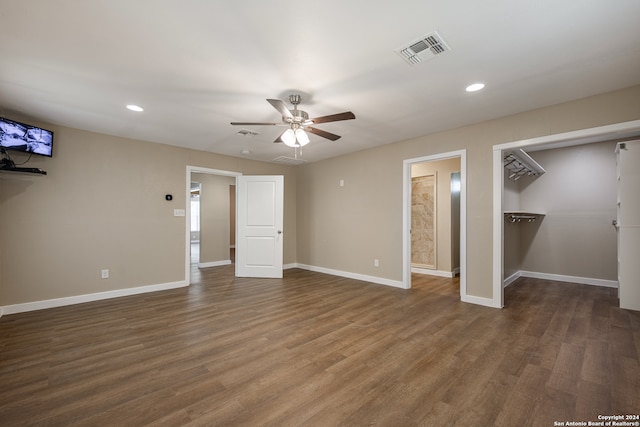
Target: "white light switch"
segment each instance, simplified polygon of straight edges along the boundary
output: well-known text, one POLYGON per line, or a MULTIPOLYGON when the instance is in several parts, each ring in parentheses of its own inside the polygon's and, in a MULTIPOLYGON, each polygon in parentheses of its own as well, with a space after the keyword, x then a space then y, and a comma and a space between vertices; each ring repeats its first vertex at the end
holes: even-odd
POLYGON ((186 212, 185 213, 185 209, 174 209, 174 216, 177 217, 184 217, 186 212))
POLYGON ((344 187, 345 184, 344 179, 340 179, 339 184, 340 187, 344 187))

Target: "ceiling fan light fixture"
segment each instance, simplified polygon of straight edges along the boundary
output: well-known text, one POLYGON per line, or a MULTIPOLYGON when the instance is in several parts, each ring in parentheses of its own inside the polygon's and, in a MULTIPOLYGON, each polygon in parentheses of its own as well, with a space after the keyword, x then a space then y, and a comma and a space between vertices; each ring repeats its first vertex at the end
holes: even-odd
POLYGON ((310 142, 309 136, 307 134, 303 129, 298 128, 295 132, 295 135, 296 139, 300 146, 304 146, 310 142))
POLYGON ((281 139, 285 144, 286 145, 290 147, 294 147, 298 146, 296 139, 296 135, 292 129, 288 129, 281 135, 281 139))

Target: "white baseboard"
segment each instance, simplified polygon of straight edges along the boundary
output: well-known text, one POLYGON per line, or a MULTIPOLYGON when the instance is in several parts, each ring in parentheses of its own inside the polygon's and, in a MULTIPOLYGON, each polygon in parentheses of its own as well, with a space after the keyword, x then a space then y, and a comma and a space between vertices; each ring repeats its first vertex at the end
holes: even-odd
MULTIPOLYGON (((364 275, 319 267, 295 263, 297 264, 288 264, 286 268, 298 268, 343 277, 355 279, 398 288, 405 289, 402 281, 398 281, 371 276, 364 275)), ((463 302, 494 308, 503 308, 499 305, 493 299, 461 294, 461 301, 463 302)))
POLYGON ((454 277, 454 273, 452 272, 422 268, 418 267, 411 267, 411 272, 413 273, 420 274, 429 275, 448 278, 452 278, 454 277))
POLYGON ((373 276, 364 275, 360 274, 342 271, 309 265, 295 263, 297 264, 289 264, 290 268, 299 268, 311 271, 317 272, 348 278, 369 282, 404 289, 403 281, 399 281, 373 276))
POLYGON ((514 282, 519 278, 521 277, 521 273, 523 272, 519 271, 515 273, 504 279, 503 286, 505 288, 514 282))
POLYGON ((179 288, 189 286, 186 281, 168 283, 136 287, 111 291, 102 292, 82 295, 46 300, 4 306, 0 306, 0 315, 20 313, 83 303, 139 294, 179 288))
POLYGON ((216 267, 225 265, 229 265, 233 262, 230 260, 221 260, 223 261, 208 262, 204 263, 200 263, 198 264, 198 268, 203 268, 216 267))
POLYGON ((556 281, 574 283, 613 288, 618 288, 618 281, 602 279, 590 278, 575 276, 564 275, 545 273, 526 271, 521 270, 515 273, 504 280, 504 287, 508 286, 520 277, 525 277, 556 281))
POLYGON ((502 306, 498 305, 494 299, 474 296, 468 295, 461 295, 461 301, 467 303, 475 304, 492 308, 503 308, 502 306))

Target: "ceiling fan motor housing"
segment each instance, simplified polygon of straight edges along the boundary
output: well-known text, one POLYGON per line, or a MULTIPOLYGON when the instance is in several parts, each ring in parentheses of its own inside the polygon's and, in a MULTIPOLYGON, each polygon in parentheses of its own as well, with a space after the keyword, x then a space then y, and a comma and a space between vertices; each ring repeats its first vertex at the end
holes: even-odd
POLYGON ((303 124, 308 121, 309 121, 309 116, 307 112, 300 110, 295 109, 293 110, 288 110, 292 113, 292 117, 287 117, 283 116, 282 118, 285 123, 293 124, 294 123, 303 124))
POLYGON ((283 116, 283 122, 290 124, 297 124, 299 125, 304 124, 309 121, 309 117, 308 113, 302 110, 298 110, 297 106, 301 103, 301 95, 297 94, 292 94, 288 96, 290 102, 294 107, 294 109, 289 111, 293 117, 283 116))

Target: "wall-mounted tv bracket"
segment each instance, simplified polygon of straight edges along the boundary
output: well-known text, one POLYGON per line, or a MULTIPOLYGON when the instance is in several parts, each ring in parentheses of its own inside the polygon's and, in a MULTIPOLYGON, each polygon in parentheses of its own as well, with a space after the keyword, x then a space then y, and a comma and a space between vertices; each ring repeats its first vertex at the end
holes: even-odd
POLYGON ((47 172, 39 168, 22 167, 16 166, 15 162, 11 158, 7 152, 4 147, 0 147, 0 154, 3 156, 0 160, 0 172, 5 171, 12 172, 25 173, 46 175, 47 172))

